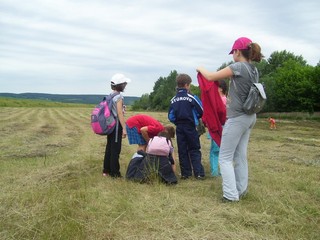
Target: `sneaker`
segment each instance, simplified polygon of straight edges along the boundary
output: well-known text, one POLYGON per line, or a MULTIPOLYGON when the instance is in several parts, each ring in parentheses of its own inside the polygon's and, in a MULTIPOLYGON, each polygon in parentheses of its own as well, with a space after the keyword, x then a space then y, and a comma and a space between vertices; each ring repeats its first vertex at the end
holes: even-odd
POLYGON ((108 173, 103 173, 102 176, 107 177, 108 175, 108 173))
POLYGON ((242 194, 239 195, 239 199, 241 199, 245 197, 247 195, 248 191, 249 190, 245 190, 242 194))
POLYGON ((195 178, 198 180, 204 180, 205 178, 205 176, 200 176, 200 175, 195 178))
POLYGON ((219 173, 217 174, 211 174, 212 177, 221 177, 221 174, 219 173))
POLYGON ((189 179, 189 176, 181 176, 181 180, 184 180, 189 179))
POLYGON ((225 197, 221 197, 223 198, 221 199, 222 203, 228 203, 239 202, 236 200, 231 200, 225 197))
POLYGON ((114 174, 110 175, 110 176, 115 179, 117 178, 121 179, 119 178, 123 178, 121 174, 114 174))

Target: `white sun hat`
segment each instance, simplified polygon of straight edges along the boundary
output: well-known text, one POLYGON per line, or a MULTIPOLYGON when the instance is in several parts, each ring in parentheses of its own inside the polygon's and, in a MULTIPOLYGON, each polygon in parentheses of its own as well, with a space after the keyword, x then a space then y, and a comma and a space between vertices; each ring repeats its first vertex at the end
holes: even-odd
POLYGON ((120 73, 116 73, 118 74, 114 74, 111 79, 111 83, 112 85, 116 85, 124 83, 128 83, 131 82, 131 79, 130 79, 126 77, 122 74, 120 73))

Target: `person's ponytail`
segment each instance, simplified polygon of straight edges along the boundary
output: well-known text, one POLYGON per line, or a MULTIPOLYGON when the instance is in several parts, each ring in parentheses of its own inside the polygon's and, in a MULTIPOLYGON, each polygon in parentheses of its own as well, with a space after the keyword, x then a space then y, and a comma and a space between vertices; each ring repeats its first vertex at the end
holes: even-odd
POLYGON ((261 46, 260 48, 259 44, 255 43, 251 43, 249 46, 249 57, 248 55, 249 60, 257 62, 260 62, 264 56, 262 55, 261 50, 261 46))

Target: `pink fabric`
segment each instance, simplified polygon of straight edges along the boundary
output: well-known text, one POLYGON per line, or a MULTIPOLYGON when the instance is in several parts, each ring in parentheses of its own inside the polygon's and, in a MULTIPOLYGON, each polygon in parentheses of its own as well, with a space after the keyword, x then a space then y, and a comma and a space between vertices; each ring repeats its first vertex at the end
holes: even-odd
POLYGON ((172 145, 171 147, 171 142, 166 139, 165 137, 156 136, 151 139, 150 139, 146 149, 146 152, 149 154, 160 156, 169 156, 169 154, 171 151, 172 145))
POLYGON ((226 106, 227 100, 226 96, 222 96, 221 94, 221 98, 224 105, 226 106))
POLYGON ((204 113, 203 114, 202 119, 205 125, 206 126, 211 137, 216 143, 220 147, 221 140, 222 134, 222 127, 225 123, 226 119, 226 107, 223 102, 220 95, 218 90, 219 84, 217 81, 209 81, 200 73, 198 73, 198 81, 201 93, 201 99, 203 106, 204 113))

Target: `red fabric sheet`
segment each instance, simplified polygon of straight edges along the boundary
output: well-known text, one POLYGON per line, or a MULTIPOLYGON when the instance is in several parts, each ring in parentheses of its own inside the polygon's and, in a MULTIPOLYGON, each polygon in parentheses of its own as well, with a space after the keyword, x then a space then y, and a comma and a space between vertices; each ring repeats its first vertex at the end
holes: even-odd
POLYGON ((209 81, 200 73, 197 74, 198 81, 201 92, 201 99, 203 106, 203 114, 202 119, 204 123, 207 128, 210 135, 215 142, 220 147, 221 140, 222 134, 222 127, 225 123, 226 119, 226 107, 223 103, 220 95, 218 89, 219 85, 219 81, 209 81))

